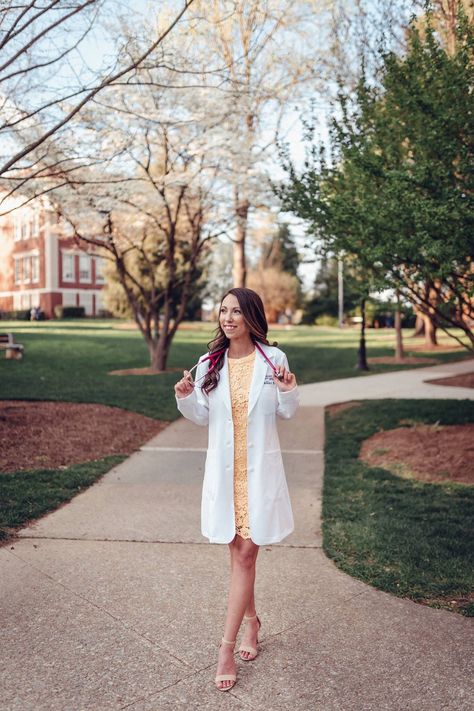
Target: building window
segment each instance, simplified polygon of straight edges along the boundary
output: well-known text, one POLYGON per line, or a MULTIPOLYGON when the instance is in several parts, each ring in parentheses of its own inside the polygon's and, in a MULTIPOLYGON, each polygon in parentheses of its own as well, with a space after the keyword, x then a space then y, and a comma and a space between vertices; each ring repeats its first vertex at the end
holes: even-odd
POLYGON ((23 282, 28 284, 31 280, 31 260, 29 256, 25 256, 24 258, 23 256, 23 282))
POLYGON ((22 293, 21 296, 21 309, 30 309, 31 307, 31 295, 28 293, 22 293))
POLYGON ((14 241, 18 241, 22 239, 21 230, 21 214, 15 211, 14 216, 14 241))
POLYGON ((85 311, 85 315, 89 316, 93 315, 93 295, 88 292, 80 292, 79 297, 79 305, 84 307, 85 311))
POLYGON ((14 258, 14 278, 15 284, 17 284, 21 283, 21 260, 20 258, 16 258, 15 260, 14 258))
POLYGON ((32 236, 38 236, 40 231, 40 216, 38 211, 33 212, 32 225, 32 236))
POLYGON ((76 306, 77 304, 77 300, 76 293, 71 291, 65 291, 62 296, 62 305, 65 306, 76 306))
POLYGON ((39 256, 34 254, 31 258, 31 279, 33 283, 37 283, 39 280, 39 256))
POLYGON ((105 280, 104 279, 103 273, 104 261, 103 259, 99 257, 95 257, 95 281, 96 283, 103 284, 105 280))
POLYGON ((25 240, 29 238, 30 234, 30 221, 23 216, 23 218, 21 221, 21 239, 25 240))
POLYGON ((75 258, 73 254, 63 253, 62 256, 62 278, 64 282, 71 282, 75 281, 75 258))
POLYGON ((89 255, 85 254, 81 254, 79 257, 79 278, 80 282, 91 282, 91 259, 89 255))

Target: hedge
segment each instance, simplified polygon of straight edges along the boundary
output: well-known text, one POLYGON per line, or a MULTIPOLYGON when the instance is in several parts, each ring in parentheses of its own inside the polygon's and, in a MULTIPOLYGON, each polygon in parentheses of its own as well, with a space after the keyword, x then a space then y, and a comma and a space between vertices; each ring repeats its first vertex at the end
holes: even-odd
POLYGON ((70 306, 56 305, 54 308, 54 313, 56 318, 60 319, 65 318, 81 318, 85 316, 85 308, 82 306, 70 306))

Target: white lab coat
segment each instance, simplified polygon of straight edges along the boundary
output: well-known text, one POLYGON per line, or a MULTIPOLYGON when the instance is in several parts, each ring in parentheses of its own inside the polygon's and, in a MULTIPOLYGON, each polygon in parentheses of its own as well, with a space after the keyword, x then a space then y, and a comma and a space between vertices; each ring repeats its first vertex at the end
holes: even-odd
MULTIPOLYGON (((247 461, 248 507, 250 535, 256 545, 278 543, 295 529, 291 505, 282 459, 275 415, 289 419, 296 411, 299 401, 298 387, 282 393, 274 383, 271 366, 256 349, 253 374, 249 394, 247 437, 248 457, 247 461)), ((199 386, 204 382, 198 379, 205 374, 209 367, 209 360, 199 364, 196 370, 197 385, 189 395, 183 398, 176 398, 178 408, 185 417, 198 425, 209 426, 208 446, 202 491, 201 508, 201 532, 212 543, 229 543, 235 536, 233 489, 233 426, 228 369, 228 356, 226 350, 224 363, 219 372, 220 377, 218 386, 207 395, 199 386)), ((289 368, 286 355, 276 347, 259 344, 272 363, 289 368)))

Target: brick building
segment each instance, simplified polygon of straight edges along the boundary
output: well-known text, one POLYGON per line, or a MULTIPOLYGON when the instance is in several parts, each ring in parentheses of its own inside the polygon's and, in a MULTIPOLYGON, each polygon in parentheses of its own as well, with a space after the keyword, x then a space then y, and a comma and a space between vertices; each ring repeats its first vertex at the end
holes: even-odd
MULTIPOLYGON (((90 251, 81 250, 76 244, 67 226, 59 220, 56 214, 44 199, 38 199, 0 217, 0 312, 38 307, 50 318, 54 317, 54 306, 84 306, 86 315, 98 316, 102 309, 101 290, 104 283, 101 258, 90 251)), ((1 212, 6 212, 23 201, 11 199, 2 203, 1 212)))

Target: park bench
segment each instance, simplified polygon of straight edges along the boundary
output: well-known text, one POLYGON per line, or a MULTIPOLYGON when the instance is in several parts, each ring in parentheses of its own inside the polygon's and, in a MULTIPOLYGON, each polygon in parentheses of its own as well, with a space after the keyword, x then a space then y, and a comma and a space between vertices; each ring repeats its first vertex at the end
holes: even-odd
POLYGON ((22 344, 16 343, 14 337, 12 333, 4 333, 0 335, 0 349, 5 351, 5 355, 6 359, 21 359, 23 356, 24 347, 22 344))

